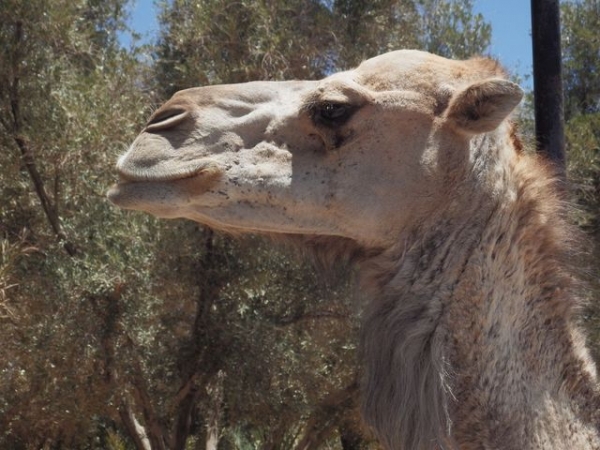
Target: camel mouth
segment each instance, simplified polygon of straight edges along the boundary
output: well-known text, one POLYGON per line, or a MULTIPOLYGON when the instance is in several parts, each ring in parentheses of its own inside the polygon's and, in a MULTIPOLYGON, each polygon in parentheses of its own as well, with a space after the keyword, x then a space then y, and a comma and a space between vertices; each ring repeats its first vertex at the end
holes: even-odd
POLYGON ((107 197, 111 203, 126 209, 137 209, 149 211, 154 209, 152 205, 161 205, 164 210, 171 202, 176 203, 176 199, 190 194, 199 195, 211 189, 224 172, 214 163, 203 163, 192 169, 161 173, 137 171, 133 173, 119 169, 119 180, 107 190, 107 197))

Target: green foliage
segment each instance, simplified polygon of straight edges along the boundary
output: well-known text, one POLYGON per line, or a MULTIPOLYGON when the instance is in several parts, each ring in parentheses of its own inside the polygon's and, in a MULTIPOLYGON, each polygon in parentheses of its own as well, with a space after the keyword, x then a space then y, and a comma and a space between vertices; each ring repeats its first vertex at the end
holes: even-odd
MULTIPOLYGON (((0 5, 0 141, 4 150, 0 156, 0 189, 6 201, 0 211, 0 236, 2 240, 2 281, 4 306, 1 355, 0 412, 3 434, 0 441, 2 447, 42 446, 54 443, 75 447, 84 445, 96 430, 95 414, 109 417, 108 408, 114 391, 104 378, 101 340, 106 331, 93 308, 94 299, 113 291, 124 271, 109 260, 112 243, 119 245, 124 224, 105 201, 104 192, 112 177, 109 171, 119 150, 134 136, 134 130, 114 125, 136 123, 146 116, 148 102, 136 87, 139 69, 133 56, 124 52, 117 46, 115 31, 122 27, 122 1, 93 2, 47 1, 24 2, 7 0, 0 5)), ((124 266, 122 255, 117 260, 124 266)))
POLYGON ((600 237, 600 217, 598 213, 600 206, 600 113, 582 114, 573 117, 566 125, 567 153, 569 157, 569 175, 574 183, 579 201, 584 210, 580 217, 580 224, 596 236, 600 237))
POLYGON ((565 113, 567 121, 574 115, 600 112, 600 77, 597 76, 600 52, 600 40, 598 36, 598 30, 600 26, 600 2, 597 0, 565 1, 561 7, 561 18, 563 25, 562 46, 564 58, 565 102, 565 113))
POLYGON ((387 51, 402 48, 421 48, 453 57, 465 57, 485 52, 489 45, 492 30, 481 15, 472 13, 472 0, 380 0, 373 2, 350 0, 337 0, 326 2, 314 0, 300 0, 288 1, 277 0, 245 1, 233 3, 220 0, 206 0, 196 1, 177 0, 161 3, 161 33, 156 52, 156 76, 163 92, 168 95, 182 88, 217 83, 232 83, 252 80, 289 79, 293 78, 308 79, 320 78, 333 71, 354 66, 365 59, 387 51))
POLYGON ((565 131, 567 146, 568 176, 574 189, 579 208, 577 216, 578 222, 593 240, 595 247, 590 251, 593 264, 590 278, 591 286, 590 298, 597 301, 590 301, 584 319, 590 334, 590 343, 597 360, 600 358, 600 305, 597 300, 600 296, 600 286, 598 282, 600 271, 600 184, 600 58, 600 41, 597 30, 600 25, 600 4, 597 0, 565 1, 561 6, 564 90, 565 94, 565 131))
POLYGON ((596 239, 600 238, 600 186, 599 182, 600 112, 600 41, 595 31, 600 25, 600 2, 593 0, 564 2, 561 7, 563 29, 562 42, 564 61, 564 79, 567 152, 569 165, 569 175, 574 182, 579 203, 583 210, 580 219, 581 223, 596 239))
POLYGON ((335 28, 336 42, 335 52, 339 55, 336 63, 342 68, 350 68, 356 66, 363 60, 381 53, 402 48, 416 48, 420 46, 418 25, 421 18, 418 11, 418 2, 406 1, 382 0, 374 2, 366 2, 358 0, 337 0, 332 2, 331 15, 332 24, 335 28))
POLYGON ((321 2, 309 0, 277 1, 243 1, 234 3, 217 0, 205 0, 194 2, 176 0, 161 3, 161 37, 157 52, 157 77, 159 84, 169 95, 183 87, 229 82, 239 82, 254 79, 313 78, 322 76, 326 71, 331 69, 331 57, 327 54, 334 37, 330 29, 330 13, 321 2))
POLYGON ((472 13, 472 0, 422 0, 410 1, 382 0, 374 2, 367 2, 356 0, 338 0, 333 2, 332 21, 337 30, 339 60, 336 62, 343 67, 353 67, 365 59, 387 51, 403 48, 418 48, 448 57, 459 58, 467 58, 477 54, 483 54, 489 46, 491 37, 491 27, 480 14, 472 13))
POLYGON ((421 0, 421 6, 422 10, 420 28, 420 42, 424 49, 443 56, 454 58, 467 58, 477 54, 483 54, 489 46, 491 38, 491 25, 485 21, 482 15, 473 13, 473 0, 465 0, 446 1, 441 0, 421 0))

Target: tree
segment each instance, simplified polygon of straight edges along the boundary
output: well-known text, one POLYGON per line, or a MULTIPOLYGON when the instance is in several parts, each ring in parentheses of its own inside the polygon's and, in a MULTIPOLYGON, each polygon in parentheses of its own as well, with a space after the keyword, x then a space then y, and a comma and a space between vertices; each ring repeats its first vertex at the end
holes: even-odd
POLYGON ((600 53, 600 40, 594 31, 600 24, 600 2, 595 0, 565 2, 562 6, 562 41, 564 68, 565 113, 567 142, 567 150, 571 173, 578 186, 578 196, 588 212, 584 221, 585 225, 596 237, 600 237, 600 222, 597 213, 600 202, 600 181, 598 177, 600 138, 598 127, 600 116, 600 82, 598 57, 600 53))
POLYGON ((368 3, 355 0, 338 0, 327 2, 312 0, 279 1, 275 0, 244 1, 235 3, 212 0, 193 2, 177 0, 163 3, 160 14, 161 32, 156 53, 157 81, 167 96, 182 88, 210 84, 276 79, 317 79, 334 71, 355 66, 365 59, 387 51, 402 48, 420 48, 447 56, 461 58, 484 53, 489 46, 491 35, 491 28, 481 15, 472 13, 472 0, 380 0, 368 3))
MULTIPOLYGON (((600 23, 600 4, 597 0, 565 1, 561 6, 562 28, 563 70, 565 101, 565 128, 568 169, 568 175, 574 190, 579 209, 577 213, 578 224, 594 239, 595 248, 592 252, 592 290, 589 296, 597 298, 600 292, 597 281, 600 270, 598 263, 600 255, 600 175, 600 40, 596 31, 600 23)), ((596 359, 600 358, 600 308, 597 302, 590 302, 585 318, 588 328, 591 332, 591 343, 596 359)))
POLYGON ((111 402, 115 395, 115 386, 108 382, 108 355, 103 354, 103 341, 110 335, 111 309, 96 315, 95 302, 103 307, 120 300, 122 284, 120 280, 127 267, 127 255, 119 255, 117 264, 111 265, 109 248, 122 240, 127 224, 119 221, 104 201, 104 190, 112 176, 108 174, 119 143, 133 138, 113 125, 120 123, 134 123, 147 114, 147 99, 137 90, 138 68, 134 58, 120 50, 114 33, 123 27, 123 1, 42 1, 24 2, 8 0, 0 5, 0 139, 4 150, 0 158, 0 188, 5 199, 0 215, 0 237, 3 249, 2 259, 3 313, 0 387, 1 445, 9 448, 82 445, 102 428, 116 411, 111 402))
POLYGON ((600 40, 596 31, 600 25, 600 3, 596 0, 564 1, 561 11, 563 24, 562 39, 565 93, 566 104, 565 109, 565 114, 567 122, 572 117, 579 114, 592 114, 600 111, 600 77, 596 76, 598 65, 598 57, 600 53, 600 40))
POLYGON ((419 40, 419 26, 422 18, 418 10, 418 2, 409 1, 381 0, 373 2, 365 2, 358 0, 337 0, 332 2, 332 15, 331 19, 335 26, 337 62, 338 68, 351 68, 357 66, 361 61, 385 52, 401 48, 416 48, 421 46, 419 40))
POLYGON ((338 68, 350 68, 356 66, 363 60, 388 51, 403 48, 417 48, 451 58, 465 58, 484 53, 489 47, 491 36, 491 27, 484 19, 482 15, 473 13, 472 0, 421 0, 413 1, 381 0, 369 3, 358 0, 335 0, 332 5, 332 19, 335 29, 338 58, 336 60, 338 68))
POLYGON ((273 0, 247 1, 232 3, 219 0, 206 0, 198 2, 176 1, 163 3, 160 16, 161 33, 156 54, 157 81, 167 95, 186 87, 207 84, 241 82, 253 79, 316 78, 332 69, 331 57, 328 52, 334 39, 330 24, 330 13, 323 3, 315 0, 277 1, 273 0))
POLYGON ((491 26, 482 15, 473 13, 473 0, 465 0, 446 1, 441 0, 421 0, 420 5, 420 27, 418 34, 421 47, 431 52, 451 58, 468 58, 474 55, 484 54, 489 47, 491 38, 491 26))

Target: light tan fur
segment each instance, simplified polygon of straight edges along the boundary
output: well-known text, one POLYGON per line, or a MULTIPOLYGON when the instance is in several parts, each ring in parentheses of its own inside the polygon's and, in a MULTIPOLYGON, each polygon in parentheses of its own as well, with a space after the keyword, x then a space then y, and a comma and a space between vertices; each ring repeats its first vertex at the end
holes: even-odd
POLYGON ((483 59, 456 62, 418 51, 398 51, 367 60, 355 70, 333 75, 321 81, 261 82, 190 89, 177 94, 154 114, 150 122, 116 166, 122 181, 109 192, 109 199, 121 207, 146 211, 162 217, 186 217, 225 231, 277 234, 305 242, 330 259, 349 255, 361 266, 362 288, 370 299, 365 311, 362 345, 364 363, 364 418, 387 449, 600 449, 600 398, 596 372, 575 319, 578 303, 570 261, 575 247, 552 171, 542 161, 523 152, 508 117, 523 95, 495 62, 483 59))

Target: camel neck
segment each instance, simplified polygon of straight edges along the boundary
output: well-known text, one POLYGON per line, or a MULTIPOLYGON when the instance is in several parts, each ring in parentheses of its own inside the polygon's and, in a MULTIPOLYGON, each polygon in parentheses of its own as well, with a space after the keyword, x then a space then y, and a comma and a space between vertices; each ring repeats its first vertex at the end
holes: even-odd
POLYGON ((444 301, 444 316, 440 318, 440 327, 446 334, 446 355, 452 366, 452 391, 457 400, 452 407, 454 419, 462 428, 455 430, 462 440, 468 440, 477 424, 488 423, 489 447, 494 448, 524 448, 523 443, 543 442, 542 448, 600 448, 598 407, 600 403, 598 393, 594 391, 596 377, 594 365, 584 348, 584 342, 576 322, 575 313, 579 304, 570 269, 569 228, 561 217, 563 213, 554 194, 542 182, 524 176, 516 168, 511 185, 483 228, 465 260, 460 278, 444 301), (571 434, 558 430, 568 426, 572 428, 571 434), (484 420, 492 416, 496 421, 484 420), (593 403, 593 409, 584 406, 593 403))
POLYGON ((600 448, 600 399, 594 389, 596 374, 573 315, 578 303, 571 287, 573 278, 565 267, 569 229, 564 222, 559 202, 540 172, 529 174, 526 167, 512 167, 487 197, 479 196, 462 205, 464 212, 460 215, 460 197, 433 221, 405 239, 400 247, 372 262, 370 280, 373 298, 366 312, 364 338, 364 356, 367 360, 365 414, 368 421, 379 424, 379 436, 389 448, 427 448, 427 442, 469 442, 476 436, 487 436, 486 442, 473 442, 475 448, 600 448), (403 405, 403 412, 392 422, 385 417, 394 417, 387 405, 403 405), (481 434, 482 423, 491 428, 481 434), (569 425, 573 432, 561 432, 569 425), (545 444, 535 447, 533 441, 545 444))

